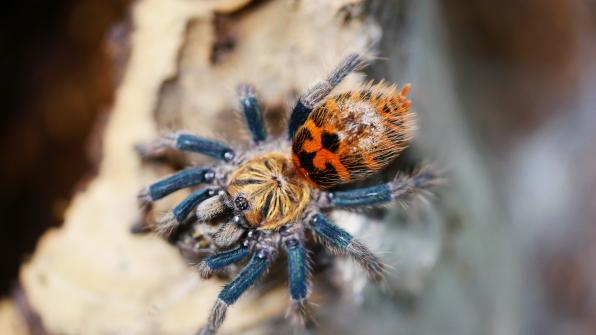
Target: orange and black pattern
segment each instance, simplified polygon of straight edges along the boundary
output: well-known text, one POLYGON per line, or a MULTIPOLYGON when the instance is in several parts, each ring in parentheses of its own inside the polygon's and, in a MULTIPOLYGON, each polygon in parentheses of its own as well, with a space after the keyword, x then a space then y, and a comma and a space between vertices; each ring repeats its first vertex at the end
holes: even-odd
POLYGON ((321 187, 326 188, 364 178, 382 169, 404 149, 412 137, 414 122, 413 113, 409 110, 411 102, 406 98, 411 86, 407 85, 399 91, 393 86, 389 86, 382 82, 375 85, 367 84, 360 89, 333 96, 312 111, 305 122, 297 131, 293 138, 292 159, 298 170, 302 174, 311 182, 321 187))

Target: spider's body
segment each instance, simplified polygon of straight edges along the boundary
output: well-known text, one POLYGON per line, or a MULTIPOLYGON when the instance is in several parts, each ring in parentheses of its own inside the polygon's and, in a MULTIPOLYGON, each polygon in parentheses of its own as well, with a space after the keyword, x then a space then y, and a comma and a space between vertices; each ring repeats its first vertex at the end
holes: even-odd
POLYGON ((311 198, 311 187, 297 172, 290 159, 281 153, 273 152, 254 158, 240 166, 232 175, 227 186, 227 192, 230 199, 234 199, 234 207, 243 214, 245 220, 249 226, 262 230, 277 230, 288 222, 295 221, 304 211, 311 198))
POLYGON ((319 187, 329 187, 363 178, 382 169, 402 151, 411 137, 413 126, 412 114, 409 110, 410 102, 407 98, 409 85, 405 86, 400 93, 393 88, 380 83, 376 85, 367 85, 360 90, 356 90, 331 97, 311 112, 303 126, 300 127, 294 136, 292 153, 294 162, 302 174, 319 187))
POLYGON ((175 242, 182 247, 189 247, 197 255, 207 252, 198 265, 199 274, 205 278, 235 263, 246 263, 244 267, 222 291, 201 334, 214 334, 224 320, 227 307, 232 304, 263 275, 282 250, 287 254, 290 297, 295 314, 303 319, 307 317, 307 299, 309 291, 309 267, 305 240, 311 236, 335 253, 350 256, 362 266, 373 281, 381 280, 385 266, 367 247, 331 221, 325 214, 335 208, 352 208, 383 205, 427 189, 435 184, 437 178, 430 170, 420 169, 410 175, 401 175, 392 181, 374 186, 343 191, 331 191, 332 187, 361 179, 380 171, 404 149, 412 136, 413 119, 408 98, 409 85, 400 90, 384 84, 366 85, 356 90, 328 97, 332 90, 351 72, 362 68, 366 62, 361 56, 352 53, 325 78, 300 97, 290 116, 287 139, 269 140, 259 107, 251 88, 243 86, 240 93, 241 106, 255 147, 244 153, 238 154, 225 144, 188 134, 177 133, 140 148, 141 155, 147 158, 159 156, 169 149, 200 153, 222 161, 213 168, 188 168, 145 188, 138 195, 144 204, 149 204, 180 189, 208 183, 216 187, 196 190, 163 217, 154 227, 157 232, 169 236, 176 230, 175 242))

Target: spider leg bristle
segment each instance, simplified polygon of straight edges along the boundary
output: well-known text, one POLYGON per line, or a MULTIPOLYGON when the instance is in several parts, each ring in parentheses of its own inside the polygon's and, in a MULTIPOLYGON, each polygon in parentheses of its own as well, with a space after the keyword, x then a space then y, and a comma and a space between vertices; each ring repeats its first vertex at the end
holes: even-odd
POLYGON ((368 60, 362 55, 358 53, 351 53, 344 58, 327 76, 324 80, 318 82, 308 89, 297 101, 290 115, 288 126, 288 137, 291 139, 299 127, 303 125, 313 108, 324 100, 331 92, 339 84, 352 72, 364 69, 368 64, 368 60))
POLYGON ((228 306, 222 299, 218 299, 212 308, 208 320, 207 325, 200 329, 195 335, 213 335, 219 328, 225 319, 228 306))
POLYGON ((134 147, 135 152, 143 159, 146 160, 155 159, 163 157, 168 150, 175 148, 175 136, 172 134, 168 134, 148 143, 138 144, 137 143, 134 147))
POLYGON ((409 174, 403 173, 398 174, 394 180, 388 184, 393 199, 401 200, 405 201, 419 196, 423 198, 432 193, 431 189, 444 183, 444 179, 441 174, 437 172, 428 165, 424 165, 419 167, 409 174))
POLYGON ((373 253, 363 244, 359 240, 353 239, 347 247, 346 250, 355 261, 359 263, 362 268, 367 272, 369 279, 375 282, 379 282, 383 281, 385 273, 387 272, 387 268, 385 264, 373 253))
POLYGON ((154 230, 158 235, 166 238, 170 236, 173 232, 180 224, 172 212, 169 212, 164 215, 160 217, 155 225, 154 230))
POLYGON ((200 277, 204 279, 207 279, 211 277, 214 271, 211 269, 205 261, 200 261, 202 262, 198 263, 196 267, 200 277))
POLYGON ((330 85, 334 87, 338 85, 346 76, 352 72, 356 71, 360 71, 367 67, 369 62, 362 54, 358 53, 351 53, 344 58, 329 75, 327 79, 330 85))
POLYGON ((291 312, 294 321, 300 324, 305 325, 312 321, 307 304, 307 300, 310 293, 311 278, 311 274, 308 253, 304 245, 303 225, 300 225, 295 233, 283 236, 284 242, 284 247, 287 255, 288 263, 289 286, 291 301, 292 299, 291 312))
POLYGON ((443 183, 443 177, 429 166, 425 165, 409 173, 400 173, 390 182, 372 186, 342 191, 329 192, 321 191, 315 200, 320 208, 343 208, 350 209, 374 207, 378 207, 391 205, 395 200, 407 205, 407 201, 420 196, 424 197, 432 193, 433 188, 443 183))
MULTIPOLYGON (((214 334, 221 325, 225 317, 227 307, 236 302, 244 292, 254 285, 257 280, 265 273, 274 257, 267 248, 257 250, 251 259, 239 274, 222 289, 208 319, 207 325, 200 330, 198 334, 214 334)), ((268 247, 272 247, 270 244, 268 247)))
POLYGON ((311 307, 308 299, 304 298, 305 299, 293 300, 291 302, 291 313, 290 313, 293 322, 308 329, 312 328, 316 322, 312 314, 311 307))
POLYGON ((373 281, 378 282, 383 280, 386 267, 375 254, 371 251, 362 243, 356 239, 350 234, 338 226, 334 224, 325 216, 318 212, 311 219, 311 229, 323 244, 334 253, 339 254, 347 255, 354 259, 367 273, 368 277, 373 281))

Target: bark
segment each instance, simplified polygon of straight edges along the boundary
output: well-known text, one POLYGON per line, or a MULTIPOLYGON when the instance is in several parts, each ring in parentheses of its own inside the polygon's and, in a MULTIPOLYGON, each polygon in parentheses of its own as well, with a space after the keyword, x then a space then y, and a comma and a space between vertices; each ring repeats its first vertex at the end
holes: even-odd
MULTIPOLYGON (((191 1, 187 0, 140 0, 131 7, 132 30, 128 38, 129 55, 103 139, 102 159, 97 177, 71 201, 63 227, 48 231, 40 241, 31 259, 22 266, 20 278, 27 304, 24 308, 14 299, 0 304, 0 334, 48 333, 53 334, 192 334, 205 321, 222 283, 216 280, 201 281, 193 268, 188 266, 173 247, 154 236, 136 236, 129 233, 129 228, 138 217, 136 194, 140 187, 162 176, 167 169, 143 166, 133 151, 134 144, 152 139, 167 129, 184 129, 204 135, 222 135, 237 143, 241 142, 237 131, 242 125, 233 116, 236 108, 235 85, 248 81, 257 87, 270 120, 281 120, 288 107, 288 102, 348 52, 366 49, 379 34, 378 28, 363 16, 353 17, 351 13, 361 1, 347 0, 321 1, 260 1, 253 3, 247 0, 191 1), (41 330, 37 329, 27 315, 39 316, 41 330)), ((265 320, 284 316, 288 302, 286 290, 280 286, 261 296, 255 292, 247 294, 229 313, 221 333, 233 334, 262 325, 265 320)), ((174 197, 160 205, 166 207, 181 197, 174 197)), ((360 81, 354 76, 352 83, 360 81)))

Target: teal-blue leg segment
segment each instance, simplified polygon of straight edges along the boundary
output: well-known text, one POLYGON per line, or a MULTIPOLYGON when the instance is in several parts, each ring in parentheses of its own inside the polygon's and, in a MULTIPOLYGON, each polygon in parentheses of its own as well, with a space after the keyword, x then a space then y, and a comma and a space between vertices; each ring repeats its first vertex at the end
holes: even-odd
POLYGON ((256 98, 253 87, 246 85, 241 85, 238 90, 241 108, 247 125, 251 134, 252 139, 254 143, 261 143, 267 139, 267 133, 261 109, 256 98))
POLYGON ((327 217, 320 213, 313 215, 311 222, 311 228, 318 237, 333 251, 340 254, 348 255, 358 262, 367 273, 370 279, 374 281, 382 281, 385 270, 385 266, 376 255, 369 250, 366 246, 356 239, 350 234, 338 226, 332 223, 327 217))

